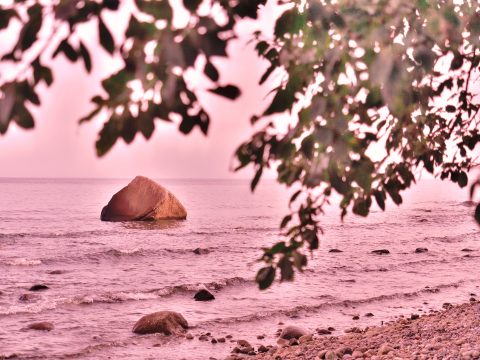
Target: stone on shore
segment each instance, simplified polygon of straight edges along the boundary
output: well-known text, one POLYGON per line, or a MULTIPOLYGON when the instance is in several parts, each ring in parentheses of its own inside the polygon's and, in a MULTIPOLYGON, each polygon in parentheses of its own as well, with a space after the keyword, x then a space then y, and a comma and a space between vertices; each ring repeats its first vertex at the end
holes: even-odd
POLYGON ((166 335, 178 335, 185 332, 186 329, 188 329, 188 323, 182 315, 176 312, 168 311, 161 311, 159 312, 153 313, 142 317, 133 327, 133 332, 139 334, 143 334, 162 333, 166 335))
POLYGON ((201 289, 194 295, 194 299, 197 301, 210 301, 215 299, 214 295, 209 292, 209 291, 205 289, 201 289))
POLYGON ((186 219, 187 213, 184 207, 175 196, 162 186, 151 180, 145 177, 137 176, 133 181, 114 195, 106 206, 102 209, 101 216, 101 221, 147 221, 169 219, 186 219))
POLYGON ((38 323, 33 323, 27 326, 27 329, 42 331, 51 331, 54 329, 54 325, 52 323, 48 322, 36 322, 38 323))
POLYGON ((309 335, 307 331, 299 327, 295 326, 286 326, 282 331, 279 337, 282 339, 289 340, 294 338, 297 339, 305 335, 309 335))
POLYGON ((373 250, 372 253, 379 255, 385 255, 390 254, 390 251, 386 249, 381 249, 377 250, 373 250))
POLYGON ((42 284, 37 284, 30 287, 30 289, 28 290, 33 291, 40 291, 47 290, 50 288, 46 285, 42 284))

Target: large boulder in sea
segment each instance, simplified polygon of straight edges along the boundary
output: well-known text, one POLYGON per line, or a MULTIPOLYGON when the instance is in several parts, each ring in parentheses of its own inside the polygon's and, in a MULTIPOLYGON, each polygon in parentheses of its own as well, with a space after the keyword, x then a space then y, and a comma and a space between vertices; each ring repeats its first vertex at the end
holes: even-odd
POLYGON ((143 316, 133 327, 133 332, 139 334, 143 334, 162 333, 166 335, 177 335, 183 333, 188 328, 188 324, 185 318, 180 314, 176 312, 168 311, 162 311, 143 316))
POLYGON ((151 180, 145 177, 137 176, 129 184, 114 195, 106 206, 102 209, 101 216, 101 221, 146 221, 168 219, 186 219, 187 215, 186 209, 174 195, 162 186, 151 180))

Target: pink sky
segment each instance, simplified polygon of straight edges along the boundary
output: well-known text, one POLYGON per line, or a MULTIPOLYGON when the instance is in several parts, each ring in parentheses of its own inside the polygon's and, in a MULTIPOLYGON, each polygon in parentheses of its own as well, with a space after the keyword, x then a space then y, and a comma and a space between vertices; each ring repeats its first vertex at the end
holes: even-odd
MULTIPOLYGON (((218 59, 216 63, 221 69, 221 82, 237 84, 245 91, 237 101, 232 102, 205 92, 199 95, 212 116, 208 137, 204 137, 197 128, 188 136, 182 135, 175 125, 156 121, 156 132, 148 142, 139 134, 131 145, 127 146, 121 139, 106 156, 100 159, 96 157, 94 146, 97 134, 105 119, 101 118, 79 127, 76 121, 91 110, 90 98, 99 92, 98 82, 119 63, 96 45, 97 34, 94 26, 87 26, 82 29, 82 39, 88 44, 94 59, 94 70, 88 77, 82 63, 72 64, 59 55, 54 62, 54 86, 41 92, 42 107, 32 108, 37 122, 34 131, 24 131, 12 123, 6 135, 0 138, 0 177, 131 177, 140 174, 156 178, 201 178, 250 177, 249 170, 234 175, 229 169, 233 154, 237 146, 253 132, 249 122, 251 115, 258 113, 266 106, 265 97, 271 88, 267 86, 259 87, 257 83, 265 68, 265 64, 257 58, 252 45, 247 45, 248 35, 253 32, 252 21, 239 25, 240 39, 230 43, 228 51, 231 56, 229 60, 218 59)), ((266 29, 271 28, 278 10, 270 6, 262 12, 259 23, 266 29)), ((123 29, 118 23, 129 21, 126 15, 119 19, 108 19, 112 29, 123 29)), ((3 33, 0 37, 0 48, 10 48, 11 39, 3 33)))

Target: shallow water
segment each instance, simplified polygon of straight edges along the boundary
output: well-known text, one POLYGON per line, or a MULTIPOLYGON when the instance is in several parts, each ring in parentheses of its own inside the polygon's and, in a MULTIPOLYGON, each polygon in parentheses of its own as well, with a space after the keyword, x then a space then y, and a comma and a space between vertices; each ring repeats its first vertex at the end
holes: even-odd
POLYGON ((234 344, 216 344, 155 335, 139 336, 131 332, 132 326, 142 315, 161 310, 173 310, 182 313, 193 327, 192 334, 208 332, 217 337, 229 334, 258 344, 257 335, 266 334, 263 344, 273 343, 278 322, 300 325, 313 331, 319 327, 334 326, 340 335, 346 327, 376 325, 399 316, 439 309, 444 302, 467 302, 471 293, 479 293, 480 280, 476 274, 480 253, 478 228, 472 217, 473 208, 466 203, 468 192, 446 183, 425 179, 405 196, 405 204, 398 208, 391 204, 385 213, 375 209, 367 219, 349 215, 341 224, 337 210, 332 208, 324 219, 325 234, 320 248, 309 261, 308 270, 298 276, 294 283, 275 284, 270 290, 259 292, 253 281, 261 247, 279 241, 278 225, 286 211, 288 192, 271 181, 263 181, 256 195, 249 194, 247 181, 207 180, 171 180, 159 181, 177 195, 189 212, 188 221, 150 223, 106 223, 99 220, 100 211, 114 193, 126 184, 128 180, 38 180, 0 179, 0 355, 16 354, 21 358, 81 358, 85 359, 128 358, 197 359, 224 358, 234 344), (37 293, 38 298, 30 302, 18 301, 32 284, 46 283, 51 289, 37 293), (56 329, 47 333, 22 330, 28 323, 51 320, 56 329), (216 295, 216 300, 208 303, 193 301, 194 292, 203 284, 216 295), (371 250, 389 248, 390 255, 373 255, 371 250), (197 255, 192 251, 198 247, 209 250, 209 254, 197 255), (426 247, 430 251, 420 254, 414 253, 417 247, 426 247), (342 253, 328 253, 331 248, 342 249, 342 253), (360 315, 360 320, 352 320, 353 315, 360 315), (364 317, 370 311, 375 317, 364 317))

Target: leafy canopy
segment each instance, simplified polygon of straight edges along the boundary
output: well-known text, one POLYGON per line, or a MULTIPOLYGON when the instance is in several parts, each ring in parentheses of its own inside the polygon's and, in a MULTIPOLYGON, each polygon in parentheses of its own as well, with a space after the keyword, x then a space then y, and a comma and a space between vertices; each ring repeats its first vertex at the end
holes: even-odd
MULTIPOLYGON (((475 164, 475 150, 480 139, 478 86, 479 64, 480 9, 477 1, 421 0, 308 0, 304 1, 279 1, 285 10, 276 21, 273 38, 260 32, 252 34, 258 56, 270 64, 258 83, 264 84, 274 72, 283 78, 272 91, 272 100, 264 111, 250 120, 260 129, 236 151, 237 169, 252 165, 256 172, 251 184, 253 192, 265 168, 274 167, 278 174, 278 182, 297 189, 290 200, 291 213, 282 220, 281 227, 285 240, 264 249, 261 259, 267 264, 256 274, 260 289, 268 288, 278 275, 282 281, 294 279, 294 269, 302 271, 307 264, 306 250, 317 250, 321 232, 320 215, 334 192, 341 196, 342 219, 349 210, 360 216, 367 216, 373 203, 384 209, 388 198, 398 205, 402 203, 402 191, 412 185, 421 169, 464 187, 468 184, 468 172, 475 164), (274 120, 276 116, 287 112, 293 120, 285 132, 274 120)), ((41 82, 50 87, 54 80, 49 57, 64 56, 72 62, 82 61, 87 72, 91 71, 94 59, 77 33, 79 23, 94 23, 98 28, 98 43, 109 53, 123 58, 123 68, 102 81, 104 93, 92 98, 93 110, 79 121, 85 123, 104 111, 109 116, 96 142, 97 154, 103 157, 120 137, 129 144, 139 132, 148 140, 155 129, 155 120, 170 121, 180 118, 179 130, 188 135, 196 126, 206 135, 209 127, 209 115, 185 79, 185 74, 201 57, 205 63, 204 72, 214 85, 209 91, 233 101, 242 94, 234 84, 222 84, 220 72, 210 60, 215 57, 227 57, 226 46, 235 36, 235 25, 244 18, 256 19, 266 0, 186 0, 176 2, 163 0, 137 0, 122 42, 116 42, 104 20, 105 12, 119 11, 120 1, 62 0, 53 4, 20 0, 0 8, 0 30, 8 29, 14 22, 21 25, 16 45, 1 58, 1 63, 12 63, 27 67, 15 79, 0 83, 0 133, 4 135, 11 120, 27 130, 35 125, 29 107, 41 105, 36 89, 41 82), (184 28, 175 28, 172 19, 181 6, 190 13, 190 17, 184 28), (132 97, 132 82, 141 83, 142 96, 132 97), (62 26, 70 30, 65 38, 57 39, 55 35, 62 26), (39 31, 49 26, 50 35, 46 40, 38 38, 39 31)))

